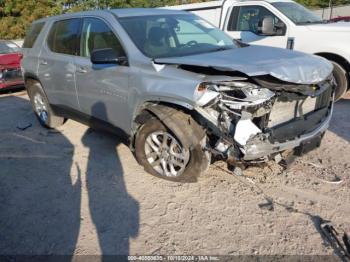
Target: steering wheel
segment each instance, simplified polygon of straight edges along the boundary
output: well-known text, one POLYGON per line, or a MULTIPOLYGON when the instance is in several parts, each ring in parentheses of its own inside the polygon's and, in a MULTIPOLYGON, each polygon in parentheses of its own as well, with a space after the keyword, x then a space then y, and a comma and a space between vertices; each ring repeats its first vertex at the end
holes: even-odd
POLYGON ((194 40, 192 40, 188 42, 187 41, 186 46, 187 46, 191 47, 199 44, 198 43, 198 42, 194 40))

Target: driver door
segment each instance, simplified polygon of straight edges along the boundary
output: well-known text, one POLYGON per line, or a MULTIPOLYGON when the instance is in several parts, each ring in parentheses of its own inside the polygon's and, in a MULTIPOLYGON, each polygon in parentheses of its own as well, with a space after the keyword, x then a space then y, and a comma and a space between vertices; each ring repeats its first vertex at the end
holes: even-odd
POLYGON ((81 110, 84 114, 90 116, 95 119, 101 120, 106 122, 127 132, 129 127, 128 116, 128 97, 129 91, 128 87, 129 73, 129 67, 127 63, 123 64, 101 64, 97 65, 92 63, 90 59, 91 55, 94 50, 111 48, 121 56, 126 56, 123 48, 118 38, 109 25, 103 19, 92 17, 83 18, 81 33, 80 48, 80 56, 75 56, 76 72, 76 82, 77 92, 81 110))
POLYGON ((231 11, 231 16, 228 22, 227 27, 227 33, 232 37, 245 43, 252 44, 270 46, 282 48, 287 48, 288 41, 287 28, 286 24, 278 17, 265 7, 260 5, 242 5, 240 6, 234 6, 231 11), (274 35, 264 35, 261 31, 262 22, 265 17, 272 17, 273 22, 274 26, 274 35))

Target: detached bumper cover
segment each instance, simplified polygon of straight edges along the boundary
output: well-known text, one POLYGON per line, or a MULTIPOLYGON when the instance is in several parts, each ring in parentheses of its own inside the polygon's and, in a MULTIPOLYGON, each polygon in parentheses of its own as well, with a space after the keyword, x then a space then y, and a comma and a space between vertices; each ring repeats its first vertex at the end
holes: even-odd
POLYGON ((244 148, 245 153, 243 159, 248 161, 250 160, 254 160, 279 152, 295 148, 299 146, 303 143, 321 134, 326 131, 329 126, 330 121, 332 116, 333 107, 325 120, 315 129, 311 132, 301 136, 293 140, 288 141, 281 143, 273 143, 273 144, 266 140, 261 142, 250 145, 246 145, 244 148))

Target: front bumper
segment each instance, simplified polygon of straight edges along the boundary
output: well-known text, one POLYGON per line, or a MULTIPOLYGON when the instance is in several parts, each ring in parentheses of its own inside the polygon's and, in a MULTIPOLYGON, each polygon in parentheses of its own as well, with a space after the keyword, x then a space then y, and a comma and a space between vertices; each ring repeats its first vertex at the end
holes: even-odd
POLYGON ((280 143, 271 143, 267 140, 254 144, 250 145, 246 145, 244 148, 244 155, 243 160, 249 161, 254 160, 260 159, 266 156, 272 155, 272 154, 295 148, 299 146, 303 143, 315 137, 320 135, 328 129, 332 115, 333 107, 332 107, 329 114, 325 120, 315 129, 312 132, 302 135, 296 139, 280 143))

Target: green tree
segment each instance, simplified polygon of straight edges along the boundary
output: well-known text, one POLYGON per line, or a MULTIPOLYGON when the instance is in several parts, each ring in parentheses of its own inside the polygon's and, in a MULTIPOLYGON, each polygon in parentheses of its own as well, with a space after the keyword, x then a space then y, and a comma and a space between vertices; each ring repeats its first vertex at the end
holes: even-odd
POLYGON ((0 0, 0 39, 10 39, 23 38, 28 27, 33 21, 43 17, 49 16, 57 14, 61 12, 61 8, 56 1, 48 0, 0 0))
POLYGON ((74 1, 70 0, 67 0, 63 5, 64 12, 74 12, 84 10, 98 9, 113 8, 124 8, 147 7, 156 7, 172 5, 187 3, 202 2, 206 0, 186 0, 188 1, 182 0, 78 0, 74 1))
MULTIPOLYGON (((314 8, 324 8, 329 6, 330 1, 328 0, 295 0, 299 3, 307 7, 314 8)), ((333 6, 350 4, 350 0, 332 0, 332 2, 333 6)))

